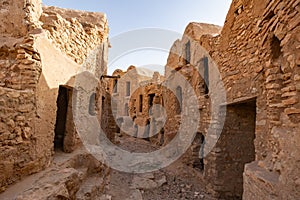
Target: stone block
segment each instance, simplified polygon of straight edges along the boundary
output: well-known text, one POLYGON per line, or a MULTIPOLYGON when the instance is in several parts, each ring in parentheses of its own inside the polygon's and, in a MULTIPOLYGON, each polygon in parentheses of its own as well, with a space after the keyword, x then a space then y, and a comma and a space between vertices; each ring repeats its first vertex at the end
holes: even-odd
POLYGON ((244 178, 244 187, 243 200, 256 199, 262 199, 269 200, 278 199, 278 193, 277 186, 279 182, 279 176, 277 173, 271 172, 268 171, 263 168, 259 167, 256 162, 251 162, 253 163, 247 164, 245 167, 244 178))
POLYGON ((293 92, 286 92, 282 94, 282 97, 288 97, 297 96, 297 92, 295 91, 293 92))
POLYGON ((296 97, 292 97, 290 98, 282 101, 282 103, 285 105, 293 105, 299 102, 299 99, 296 97))
POLYGON ((287 108, 284 110, 285 114, 289 115, 294 114, 300 114, 300 109, 294 108, 287 108))
POLYGON ((280 85, 276 83, 269 83, 266 85, 266 89, 276 89, 280 88, 280 85))

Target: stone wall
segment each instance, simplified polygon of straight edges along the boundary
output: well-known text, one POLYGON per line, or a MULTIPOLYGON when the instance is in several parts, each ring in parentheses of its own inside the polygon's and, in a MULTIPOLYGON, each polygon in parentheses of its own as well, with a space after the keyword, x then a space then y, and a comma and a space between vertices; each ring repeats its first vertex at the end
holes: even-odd
MULTIPOLYGON (((57 100, 60 86, 73 89, 75 76, 85 70, 89 71, 97 77, 106 73, 107 52, 108 44, 108 30, 104 14, 87 13, 83 20, 87 21, 85 25, 86 31, 79 34, 78 30, 82 30, 83 25, 79 23, 82 12, 62 10, 54 8, 44 8, 46 13, 42 14, 41 1, 18 0, 12 2, 2 1, 0 19, 6 23, 1 24, 0 33, 0 63, 1 67, 0 94, 1 117, 0 142, 1 159, 0 168, 1 179, 0 186, 2 192, 6 186, 15 182, 27 175, 40 171, 50 165, 54 152, 54 140, 57 110, 57 100), (57 47, 60 39, 52 36, 54 32, 42 27, 45 17, 52 10, 53 15, 58 12, 60 16, 76 21, 69 30, 70 35, 78 37, 82 36, 84 41, 89 44, 89 48, 82 53, 73 56, 57 47), (82 66, 75 62, 75 57, 81 61, 82 66)), ((65 151, 72 151, 76 145, 76 132, 69 129, 66 138, 70 138, 69 145, 73 148, 65 151)), ((56 23, 56 19, 47 18, 47 22, 53 25, 52 29, 62 31, 62 24, 56 23)), ((73 43, 74 38, 63 42, 70 45, 79 52, 80 44, 73 43)), ((72 119, 72 112, 69 112, 66 119, 72 119)), ((67 120, 67 124, 74 128, 71 121, 67 120)))
POLYGON ((244 98, 250 98, 257 95, 256 103, 257 111, 256 121, 255 142, 256 162, 246 168, 244 179, 244 199, 260 198, 269 199, 295 199, 299 195, 297 181, 300 178, 296 175, 299 168, 296 163, 299 159, 298 154, 299 148, 294 144, 298 142, 296 119, 300 119, 297 113, 299 106, 299 93, 296 87, 299 74, 299 47, 299 8, 299 1, 262 1, 233 1, 220 37, 214 41, 210 53, 219 64, 224 84, 227 90, 228 102, 237 102, 244 98), (270 177, 272 181, 266 180, 265 183, 260 182, 261 172, 265 172, 263 177, 270 177), (268 193, 270 184, 279 191, 272 194, 268 193), (262 170, 256 170, 255 163, 262 170), (249 185, 248 179, 252 180, 249 185), (262 189, 257 190, 258 186, 262 189))
POLYGON ((119 120, 118 127, 122 129, 122 122, 124 126, 123 128, 128 129, 125 127, 133 126, 133 117, 136 118, 139 113, 135 104, 140 100, 138 98, 137 93, 140 88, 140 84, 143 82, 150 81, 152 78, 154 72, 150 70, 139 68, 134 67, 136 66, 130 66, 124 73, 122 70, 118 69, 114 71, 113 76, 119 76, 119 78, 111 79, 109 85, 109 89, 112 97, 113 107, 113 114, 118 122, 119 120), (130 123, 125 126, 126 122, 130 123), (134 100, 136 103, 133 103, 134 100))
MULTIPOLYGON (((117 122, 117 127, 116 132, 124 133, 136 137, 140 137, 147 138, 151 137, 150 132, 151 131, 157 132, 155 128, 158 122, 154 118, 149 112, 151 107, 156 104, 162 105, 162 89, 161 84, 165 78, 158 73, 150 70, 141 68, 137 68, 134 66, 130 66, 126 72, 118 69, 113 73, 113 76, 119 76, 119 78, 115 78, 110 81, 109 85, 110 91, 114 105, 113 110, 114 115, 117 122)), ((152 138, 154 143, 157 143, 158 136, 156 139, 152 138)))
POLYGON ((0 10, 1 10, 0 15, 2 22, 0 26, 0 32, 2 36, 13 37, 21 37, 26 36, 28 32, 40 27, 39 19, 42 12, 41 1, 37 0, 15 1, 1 0, 0 5, 1 3, 0 10))
POLYGON ((200 114, 200 119, 198 119, 198 128, 191 134, 195 134, 195 140, 190 147, 181 160, 188 165, 199 169, 206 174, 209 173, 209 163, 206 162, 206 167, 203 168, 203 163, 205 160, 200 159, 199 152, 204 141, 203 140, 207 135, 208 130, 211 120, 209 92, 209 88, 217 81, 217 74, 213 71, 213 67, 215 64, 208 53, 200 44, 200 38, 203 37, 209 38, 216 37, 220 32, 222 28, 214 25, 199 23, 189 23, 181 40, 177 40, 172 47, 165 70, 166 84, 169 89, 165 89, 163 93, 164 104, 167 114, 167 121, 165 125, 165 145, 172 140, 179 131, 180 127, 190 131, 189 127, 181 127, 183 118, 188 118, 190 114, 186 113, 187 108, 191 106, 188 102, 192 102, 190 99, 182 98, 184 96, 191 98, 188 94, 189 87, 193 90, 196 101, 192 101, 197 108, 200 114), (207 65, 210 73, 210 84, 205 82, 205 65, 207 65), (181 95, 177 94, 177 87, 181 87, 181 95))
POLYGON ((139 88, 131 95, 129 103, 129 115, 134 121, 137 129, 136 136, 145 138, 150 139, 155 143, 160 143, 159 139, 161 136, 159 135, 163 129, 164 120, 163 111, 161 108, 163 106, 162 91, 163 86, 159 80, 150 79, 152 80, 142 82, 139 84, 139 88))
MULTIPOLYGON (((33 133, 35 128, 36 109, 35 104, 36 99, 35 90, 42 68, 40 55, 34 47, 34 36, 26 35, 30 29, 24 24, 26 16, 34 16, 33 9, 23 10, 25 2, 19 1, 2 3, 7 6, 2 13, 1 20, 20 27, 20 29, 13 29, 9 26, 3 31, 1 31, 1 95, 0 93, 1 105, 1 166, 0 168, 1 172, 1 192, 5 189, 3 186, 13 183, 26 174, 34 173, 44 167, 49 159, 50 155, 46 154, 43 156, 39 155, 35 150, 36 137, 33 133), (13 16, 8 16, 18 10, 17 15, 13 16)), ((39 10, 39 4, 29 5, 39 10)), ((27 22, 34 23, 34 19, 29 18, 27 22)))
MULTIPOLYGON (((207 183, 207 189, 220 198, 230 198, 235 197, 247 199, 296 199, 299 195, 299 124, 299 58, 300 54, 299 45, 299 1, 295 0, 287 1, 234 0, 227 16, 225 24, 220 35, 211 36, 207 35, 198 36, 199 42, 207 51, 209 55, 201 54, 196 55, 196 60, 200 60, 204 56, 212 57, 209 66, 215 62, 218 67, 226 93, 226 102, 220 106, 227 105, 225 128, 217 145, 204 160, 204 177, 207 183), (237 121, 232 113, 231 106, 241 106, 235 113, 245 113, 243 103, 256 102, 252 107, 256 110, 255 117, 255 131, 253 131, 255 138, 251 144, 251 137, 239 135, 244 126, 252 130, 251 120, 245 121, 235 125, 237 121), (246 159, 248 153, 238 150, 245 143, 255 146, 255 159, 253 155, 246 159), (239 181, 239 188, 228 188, 229 178, 239 181), (243 188, 241 188, 241 181, 243 177, 243 188), (251 162, 245 165, 245 172, 242 165, 251 162)), ((181 72, 189 81, 191 73, 185 74, 191 65, 197 67, 192 57, 194 50, 187 56, 186 49, 188 40, 176 41, 169 56, 168 65, 171 70, 166 70, 167 76, 174 70, 181 72)), ((199 96, 200 112, 206 116, 201 115, 200 132, 207 136, 210 132, 219 129, 217 122, 214 129, 207 129, 207 125, 211 122, 215 124, 215 120, 210 118, 212 114, 211 110, 207 109, 212 103, 217 94, 211 91, 217 84, 211 84, 211 71, 209 71, 210 78, 209 94, 199 96)), ((171 102, 166 105, 169 112, 174 113, 176 109, 171 106, 177 105, 171 102)), ((173 124, 169 126, 172 130, 179 122, 172 118, 173 124)), ((225 113, 220 113, 221 118, 225 113)), ((205 146, 209 145, 207 140, 205 146)))
POLYGON ((43 12, 41 18, 40 18, 43 23, 42 28, 48 31, 48 36, 51 41, 63 52, 69 57, 77 63, 82 64, 86 62, 86 59, 90 51, 95 49, 98 45, 107 40, 107 35, 109 30, 107 20, 105 14, 101 13, 95 13, 80 11, 70 10, 53 7, 43 7, 43 12))
POLYGON ((111 95, 109 91, 109 87, 108 86, 110 81, 106 80, 103 80, 99 82, 99 83, 96 94, 96 109, 98 116, 98 120, 100 124, 102 129, 106 135, 108 139, 112 142, 115 142, 115 135, 117 127, 117 124, 114 116, 112 111, 113 105, 111 95))

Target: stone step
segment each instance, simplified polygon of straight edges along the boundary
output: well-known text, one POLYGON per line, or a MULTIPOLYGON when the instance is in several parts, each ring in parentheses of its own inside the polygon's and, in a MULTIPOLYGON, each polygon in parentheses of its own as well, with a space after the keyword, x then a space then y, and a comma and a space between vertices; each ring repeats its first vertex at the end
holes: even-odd
POLYGON ((73 168, 67 168, 65 169, 52 169, 44 173, 44 175, 32 185, 31 188, 18 195, 17 200, 24 200, 33 199, 37 200, 50 199, 74 199, 75 195, 79 188, 81 183, 81 179, 80 178, 83 174, 79 171, 73 168))

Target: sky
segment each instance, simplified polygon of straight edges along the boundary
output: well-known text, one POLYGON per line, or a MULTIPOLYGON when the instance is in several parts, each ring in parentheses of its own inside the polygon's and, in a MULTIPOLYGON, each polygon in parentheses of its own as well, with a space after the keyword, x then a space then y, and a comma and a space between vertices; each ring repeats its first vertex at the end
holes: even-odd
POLYGON ((110 38, 112 45, 109 55, 109 62, 108 66, 110 75, 115 68, 127 69, 129 65, 142 66, 149 68, 154 68, 163 73, 163 67, 166 63, 169 49, 176 38, 180 38, 186 26, 191 22, 196 22, 209 23, 223 26, 231 1, 232 0, 143 0, 58 0, 43 0, 44 5, 81 10, 100 12, 106 13, 108 20, 110 31, 110 38), (150 46, 141 50, 131 49, 117 56, 114 53, 120 46, 124 46, 125 39, 119 40, 129 33, 130 36, 146 40, 144 32, 135 31, 147 28, 149 34, 145 33, 147 37, 154 37, 158 38, 160 34, 156 34, 155 29, 166 30, 164 34, 169 34, 168 41, 163 41, 165 44, 163 48, 159 47, 149 48, 150 46))

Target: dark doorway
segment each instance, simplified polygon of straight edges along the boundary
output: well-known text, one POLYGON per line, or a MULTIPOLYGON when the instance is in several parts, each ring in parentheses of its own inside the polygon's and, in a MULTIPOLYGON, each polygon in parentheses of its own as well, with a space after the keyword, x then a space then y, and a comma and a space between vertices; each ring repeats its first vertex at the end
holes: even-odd
POLYGON ((155 95, 156 94, 149 94, 148 101, 149 109, 152 105, 153 107, 153 102, 155 95))
POLYGON ((68 89, 62 86, 60 86, 59 89, 57 101, 57 111, 56 120, 55 129, 54 146, 55 150, 62 150, 63 152, 64 142, 65 132, 66 126, 66 122, 68 107, 68 89))
POLYGON ((152 114, 152 110, 150 110, 153 105, 154 101, 155 94, 149 94, 148 97, 148 111, 151 116, 152 114))
POLYGON ((249 99, 249 100, 242 102, 235 103, 227 106, 227 111, 226 118, 222 133, 217 143, 216 148, 220 151, 217 155, 216 159, 217 173, 218 181, 224 184, 220 185, 218 182, 218 192, 221 198, 230 199, 228 198, 241 199, 243 192, 243 176, 244 168, 245 164, 249 163, 255 160, 255 148, 254 144, 256 123, 256 99, 249 99))
POLYGON ((139 98, 139 112, 143 112, 143 95, 140 95, 139 98))
POLYGON ((204 159, 203 161, 204 153, 204 146, 205 138, 203 134, 199 133, 197 133, 194 140, 193 145, 194 148, 192 149, 193 151, 192 153, 195 158, 193 164, 193 168, 200 170, 202 173, 204 169, 204 159))

